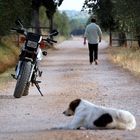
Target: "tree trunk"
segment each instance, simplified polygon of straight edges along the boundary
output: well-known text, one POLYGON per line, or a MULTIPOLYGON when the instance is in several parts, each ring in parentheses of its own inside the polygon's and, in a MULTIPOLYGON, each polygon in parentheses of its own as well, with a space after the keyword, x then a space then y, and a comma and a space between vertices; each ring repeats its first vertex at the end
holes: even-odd
POLYGON ((138 45, 140 49, 140 27, 138 25, 136 28, 136 37, 138 41, 138 45))
POLYGON ((126 36, 125 32, 120 32, 119 35, 119 46, 123 46, 127 47, 127 43, 126 36))
POLYGON ((137 36, 138 40, 138 44, 140 48, 140 36, 137 36))
POLYGON ((49 18, 49 23, 50 25, 49 24, 50 28, 50 34, 52 32, 53 28, 53 17, 52 15, 50 19, 49 18))
POLYGON ((38 9, 34 9, 33 14, 34 19, 34 23, 33 23, 35 27, 35 33, 40 34, 41 34, 40 26, 39 17, 39 7, 38 9))
POLYGON ((111 28, 110 26, 109 33, 109 44, 111 48, 112 46, 112 33, 111 28))

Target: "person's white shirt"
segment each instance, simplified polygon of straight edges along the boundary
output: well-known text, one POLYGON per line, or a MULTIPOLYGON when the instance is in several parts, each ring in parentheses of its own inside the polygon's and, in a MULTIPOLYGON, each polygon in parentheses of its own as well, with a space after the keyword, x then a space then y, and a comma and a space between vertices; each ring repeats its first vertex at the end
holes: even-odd
POLYGON ((91 24, 87 25, 87 28, 86 26, 84 37, 86 37, 88 41, 88 43, 93 44, 98 44, 99 42, 99 38, 101 38, 102 32, 99 26, 95 23, 89 23, 91 24))

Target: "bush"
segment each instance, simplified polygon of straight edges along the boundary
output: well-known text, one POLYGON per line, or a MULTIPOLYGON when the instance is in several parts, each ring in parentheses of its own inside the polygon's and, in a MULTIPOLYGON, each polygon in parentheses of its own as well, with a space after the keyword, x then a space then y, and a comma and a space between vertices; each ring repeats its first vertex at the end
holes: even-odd
POLYGON ((1 73, 8 69, 9 68, 14 66, 17 62, 19 54, 19 48, 15 46, 16 45, 12 42, 13 38, 14 37, 9 36, 8 37, 4 37, 1 39, 0 48, 0 73, 1 73))

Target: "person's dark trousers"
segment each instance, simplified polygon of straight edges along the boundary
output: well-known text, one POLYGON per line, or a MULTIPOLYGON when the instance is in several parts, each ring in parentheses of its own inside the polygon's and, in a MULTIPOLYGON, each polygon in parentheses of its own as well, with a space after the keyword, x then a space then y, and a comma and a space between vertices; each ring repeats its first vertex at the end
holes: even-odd
POLYGON ((92 44, 88 43, 89 53, 89 60, 91 64, 93 61, 94 59, 94 61, 98 59, 98 44, 92 44))

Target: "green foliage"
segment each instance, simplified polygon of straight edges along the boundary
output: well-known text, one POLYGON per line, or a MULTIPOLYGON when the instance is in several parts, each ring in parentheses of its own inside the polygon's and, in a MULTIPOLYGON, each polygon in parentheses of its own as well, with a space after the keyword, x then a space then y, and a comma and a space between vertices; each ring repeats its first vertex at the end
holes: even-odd
POLYGON ((32 1, 30 0, 23 0, 25 1, 21 0, 0 0, 0 35, 5 35, 9 33, 10 32, 10 28, 14 26, 16 24, 14 24, 17 17, 21 18, 24 22, 25 23, 29 23, 31 18, 31 7, 32 1))
POLYGON ((138 0, 126 0, 128 1, 124 0, 113 0, 116 12, 116 15, 115 15, 119 22, 120 26, 120 30, 122 30, 126 32, 132 32, 136 34, 140 32, 140 23, 139 25, 140 21, 139 11, 140 7, 140 1, 138 0))
POLYGON ((84 29, 85 28, 85 24, 83 24, 82 19, 71 19, 70 22, 71 30, 78 29, 84 29))
POLYGON ((82 35, 84 31, 87 21, 89 17, 89 15, 85 12, 78 11, 74 10, 65 10, 64 12, 66 13, 69 19, 70 33, 74 35, 82 35))
POLYGON ((14 43, 10 41, 14 39, 14 37, 12 36, 6 36, 4 37, 3 37, 0 43, 0 73, 4 72, 6 70, 10 67, 16 66, 14 65, 16 64, 19 57, 20 48, 16 47, 14 43))
POLYGON ((69 36, 70 32, 69 19, 66 14, 65 12, 60 13, 58 10, 54 16, 54 28, 58 29, 61 35, 68 36, 69 36))
POLYGON ((47 27, 49 27, 49 21, 47 17, 46 16, 46 8, 43 6, 41 6, 39 10, 39 14, 40 22, 40 26, 47 27))
POLYGON ((111 0, 102 0, 104 1, 99 1, 98 5, 99 7, 97 10, 97 15, 100 20, 100 23, 102 27, 106 30, 108 29, 113 30, 115 30, 117 26, 117 22, 115 21, 113 8, 113 4, 111 0))
MULTIPOLYGON (((49 21, 46 16, 46 14, 50 13, 52 17, 53 16, 55 12, 56 12, 56 15, 54 17, 54 26, 55 24, 56 28, 59 28, 61 34, 64 35, 68 35, 69 31, 68 20, 67 16, 63 13, 58 13, 58 10, 57 13, 56 10, 57 8, 57 3, 58 4, 59 7, 62 4, 63 0, 59 0, 58 2, 59 3, 54 2, 53 0, 16 0, 0 0, 0 36, 6 35, 10 32, 10 28, 15 26, 15 21, 17 18, 21 18, 25 26, 29 26, 31 23, 32 18, 33 8, 39 8, 40 10, 40 18, 41 26, 44 26, 49 27, 49 21), (44 6, 41 6, 42 5, 44 6)), ((51 18, 47 15, 49 19, 51 18)))
MULTIPOLYGON (((94 14, 92 15, 97 15, 100 21, 100 25, 106 30, 109 29, 110 37, 110 46, 112 43, 112 32, 114 29, 119 32, 123 33, 123 34, 127 32, 130 34, 131 32, 131 37, 133 34, 133 38, 137 38, 139 46, 140 46, 140 18, 139 14, 140 4, 140 0, 102 0, 85 0, 84 7, 83 5, 83 10, 85 9, 89 9, 89 13, 94 14)), ((122 39, 121 37, 120 39, 122 39)))
POLYGON ((85 4, 84 4, 83 8, 88 8, 89 10, 89 12, 90 14, 95 16, 95 15, 97 16, 99 21, 100 21, 100 26, 106 30, 115 30, 117 27, 117 21, 116 21, 114 16, 115 12, 114 11, 114 7, 112 1, 113 0, 85 0, 85 4))
MULTIPOLYGON (((60 35, 67 36, 65 37, 69 36, 70 32, 69 19, 64 11, 63 13, 62 13, 57 10, 55 14, 54 13, 53 22, 53 28, 58 30, 60 35)), ((40 21, 40 25, 45 27, 49 27, 49 20, 46 15, 46 8, 43 6, 41 6, 40 9, 40 15, 39 13, 40 21)))
POLYGON ((97 15, 103 28, 106 29, 111 28, 111 30, 116 29, 119 31, 132 32, 135 34, 140 36, 140 18, 139 14, 140 4, 140 0, 103 0, 85 0, 85 2, 83 8, 84 9, 89 9, 89 12, 94 15, 97 15))

